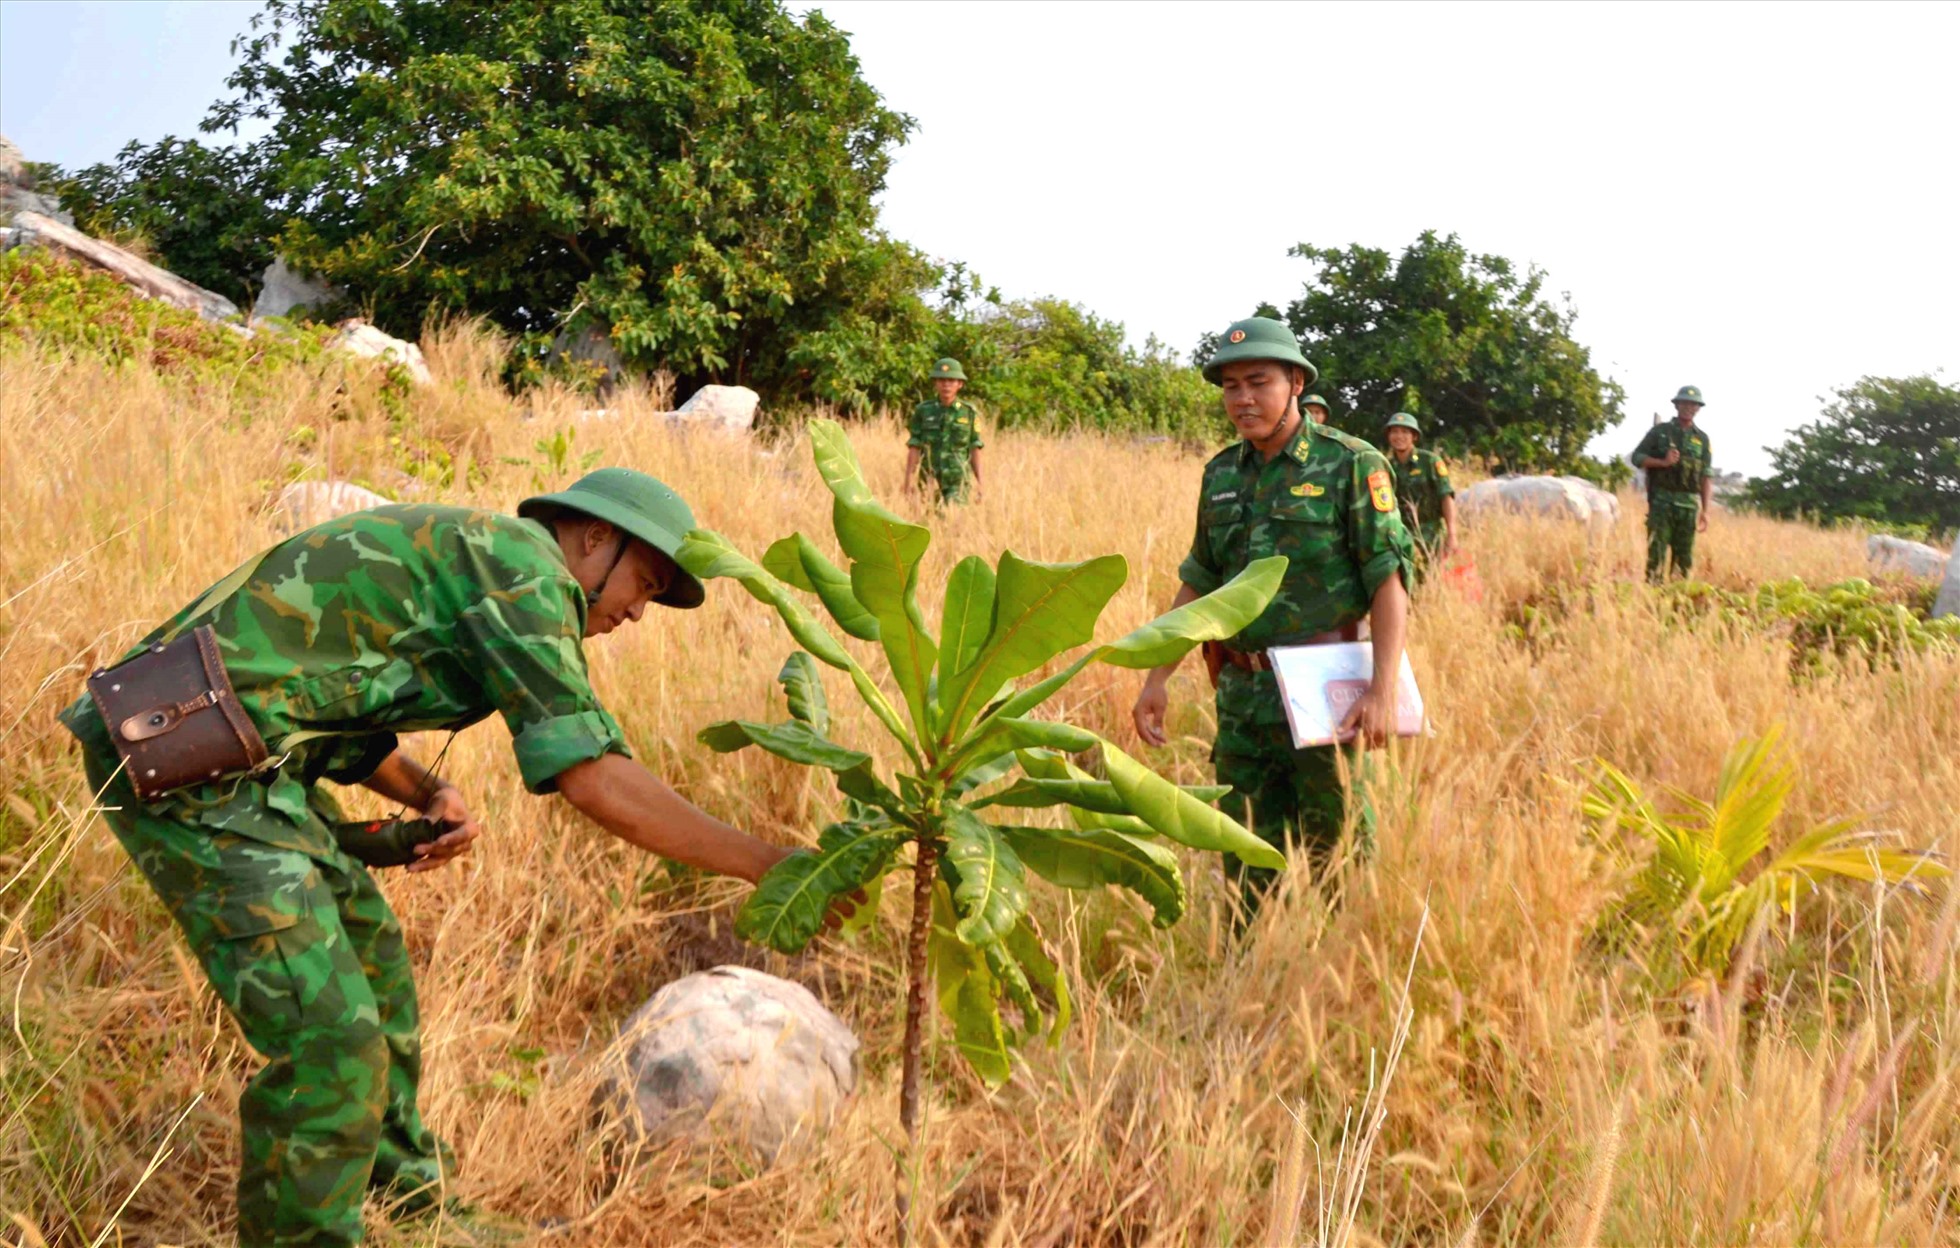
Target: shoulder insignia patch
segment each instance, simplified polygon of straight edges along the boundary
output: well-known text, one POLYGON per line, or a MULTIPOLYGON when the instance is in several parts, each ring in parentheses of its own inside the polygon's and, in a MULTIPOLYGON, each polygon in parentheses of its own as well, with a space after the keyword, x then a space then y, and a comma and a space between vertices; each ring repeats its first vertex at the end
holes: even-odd
POLYGON ((1435 476, 1443 478, 1447 478, 1449 474, 1446 463, 1438 458, 1435 465, 1435 476))
POLYGON ((1305 438, 1294 441, 1291 451, 1292 457, 1297 461, 1303 464, 1309 462, 1311 454, 1305 438))
POLYGON ((1384 470, 1377 470, 1369 474, 1367 480, 1372 504, 1377 511, 1387 513, 1395 510, 1395 499, 1390 475, 1384 470))
POLYGON ((1320 497, 1326 494, 1325 488, 1311 481, 1305 481, 1291 488, 1290 493, 1300 497, 1320 497))

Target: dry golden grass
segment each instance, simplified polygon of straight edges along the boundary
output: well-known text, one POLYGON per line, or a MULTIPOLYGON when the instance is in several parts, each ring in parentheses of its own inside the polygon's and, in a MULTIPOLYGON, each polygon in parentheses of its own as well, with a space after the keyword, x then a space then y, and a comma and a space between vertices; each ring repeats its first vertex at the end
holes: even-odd
MULTIPOLYGON (((1193 911, 1168 934, 1122 898, 1037 892, 1036 908, 1077 969, 1078 1023, 994 1096, 935 1051, 923 1159, 925 1242, 993 1246, 1327 1243, 1937 1243, 1960 1235, 1960 1003, 1953 885, 1922 900, 1839 891, 1812 902, 1755 959, 1761 983, 1655 1000, 1636 961, 1610 958, 1587 941, 1620 876, 1578 811, 1587 760, 1604 756, 1644 783, 1708 794, 1727 746, 1781 722, 1799 769, 1792 826, 1851 811, 1960 855, 1960 661, 1931 658, 1793 683, 1779 638, 1666 623, 1638 579, 1638 508, 1602 543, 1553 523, 1495 520, 1472 534, 1485 598, 1431 591, 1419 604, 1412 649, 1440 733, 1393 754, 1373 857, 1341 867, 1337 906, 1296 876, 1243 939, 1232 938, 1217 861, 1189 854, 1193 911), (1507 627, 1554 586, 1582 605, 1526 645, 1507 627)), ((297 463, 396 489, 402 458, 445 448, 460 482, 424 495, 500 508, 576 472, 518 463, 582 405, 560 392, 513 404, 492 384, 493 343, 456 331, 428 344, 439 379, 392 425, 356 384, 339 397, 303 377, 249 412, 227 395, 26 352, 0 354, 0 1005, 0 1225, 21 1245, 227 1243, 236 1093, 255 1062, 105 828, 53 715, 82 677, 278 531, 268 502, 297 463)), ((461 736, 446 768, 475 800, 492 836, 457 870, 387 880, 419 968, 429 1058, 425 1110, 463 1156, 462 1192, 512 1213, 569 1219, 569 1244, 865 1244, 890 1237, 902 889, 867 939, 790 961, 743 947, 728 934, 736 886, 675 876, 520 788, 499 728, 461 736), (810 1158, 756 1176, 715 1153, 633 1153, 587 1121, 601 1054, 624 1015, 675 974, 739 958, 808 982, 864 1037, 864 1080, 851 1116, 810 1158)), ((780 842, 809 841, 831 808, 828 787, 767 756, 709 756, 692 735, 714 718, 775 716, 773 675, 791 644, 772 616, 725 587, 699 613, 662 613, 591 648, 597 683, 644 760, 709 810, 780 842)), ((991 443, 989 498, 943 520, 924 582, 935 587, 963 552, 1062 559, 1122 551, 1133 572, 1105 619, 1112 636, 1166 603, 1188 534, 1199 461, 1165 446, 1007 435, 991 443)), ((828 502, 799 442, 772 448, 674 434, 637 416, 660 397, 639 394, 578 427, 574 448, 660 475, 747 551, 794 529, 827 534, 828 502)), ((1862 571, 1860 536, 1722 515, 1703 542, 1704 570, 1731 588, 1791 574, 1827 581, 1862 571)), ((1193 663, 1174 684, 1176 747, 1149 755, 1187 783, 1205 779, 1210 710, 1193 663)), ((1123 742, 1137 675, 1095 668, 1066 694, 1068 715, 1123 742)), ((893 427, 870 427, 857 440, 875 486, 894 499, 904 452, 893 427)), ((881 741, 868 714, 844 713, 835 735, 860 747, 881 741)), ((377 1220, 377 1243, 424 1243, 377 1220)))

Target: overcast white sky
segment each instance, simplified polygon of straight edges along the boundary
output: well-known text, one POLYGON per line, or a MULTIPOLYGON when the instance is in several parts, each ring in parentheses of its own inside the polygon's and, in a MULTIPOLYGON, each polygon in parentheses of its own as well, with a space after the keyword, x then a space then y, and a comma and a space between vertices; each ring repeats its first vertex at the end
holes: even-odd
MULTIPOLYGON (((1060 295, 1186 352, 1201 332, 1297 293, 1309 267, 1285 256, 1295 242, 1401 248, 1425 228, 1458 232, 1471 248, 1541 265, 1578 306, 1577 336, 1627 389, 1629 422, 1594 448, 1623 456, 1680 383, 1701 385, 1718 466, 1760 473, 1768 464, 1761 447, 1817 413, 1817 396, 1866 374, 1960 373, 1960 146, 1960 5, 1549 5, 919 4, 835 0, 818 5, 852 35, 868 80, 920 126, 898 157, 883 205, 891 232, 942 258, 964 260, 1009 296, 1060 295)), ((72 165, 109 157, 127 139, 192 133, 232 61, 226 45, 256 6, 248 3, 0 3, 0 126, 32 158, 72 165)))

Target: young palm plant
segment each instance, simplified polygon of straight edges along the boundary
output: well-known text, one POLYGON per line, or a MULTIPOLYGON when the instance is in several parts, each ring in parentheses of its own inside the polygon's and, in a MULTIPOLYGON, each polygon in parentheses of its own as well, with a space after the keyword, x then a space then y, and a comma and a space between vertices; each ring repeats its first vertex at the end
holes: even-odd
POLYGON ((799 647, 780 672, 791 718, 776 725, 727 720, 704 729, 699 739, 719 752, 758 747, 796 763, 828 769, 843 795, 843 818, 822 829, 815 852, 791 856, 765 876, 737 918, 738 933, 786 953, 799 951, 815 936, 836 898, 875 888, 889 871, 912 872, 901 1113, 909 1156, 901 1162, 898 1205, 900 1240, 909 1234, 908 1176, 917 1147, 922 1025, 929 985, 951 1025, 958 1050, 990 1087, 1007 1079, 1011 1048, 1040 1033, 1056 1038, 1070 1014, 1066 981, 1027 913, 1029 873, 1071 890, 1117 885, 1143 897, 1160 927, 1177 921, 1186 904, 1179 859, 1161 841, 1232 853, 1257 866, 1283 867, 1281 855, 1211 805, 1223 790, 1175 786, 1096 734, 1033 713, 1093 662, 1143 670, 1171 662, 1204 641, 1231 637, 1259 616, 1277 589, 1286 559, 1259 560, 1229 584, 1118 639, 1087 650, 1055 674, 1019 689, 1016 683, 1092 639, 1101 612, 1128 577, 1125 559, 1112 555, 1071 563, 1038 563, 1004 552, 995 567, 975 555, 955 565, 945 587, 940 637, 929 633, 917 601, 919 570, 931 533, 890 513, 873 498, 842 427, 820 419, 809 426, 817 468, 833 496, 833 528, 850 568, 839 568, 801 532, 781 539, 755 563, 714 532, 696 530, 680 551, 680 563, 700 579, 730 578, 777 611, 799 647), (818 661, 843 672, 903 754, 903 769, 883 778, 870 755, 834 742, 818 661), (814 595, 844 634, 881 646, 897 702, 792 591, 814 595), (1066 807, 1070 827, 1028 826, 1020 811, 1066 807), (1099 749, 1107 779, 1093 778, 1068 756, 1099 749))
POLYGON ((1723 974, 1740 939, 1767 908, 1792 916, 1799 901, 1834 878, 1916 888, 1920 880, 1947 875, 1932 850, 1896 848, 1893 834, 1858 830, 1858 817, 1830 820, 1795 836, 1773 852, 1770 839, 1792 786, 1795 772, 1786 764, 1773 761, 1780 733, 1774 730, 1764 738, 1740 740, 1725 758, 1712 803, 1671 789, 1684 811, 1674 817, 1664 816, 1629 777, 1606 762, 1583 803, 1584 812, 1607 828, 1620 828, 1652 844, 1652 853, 1623 900, 1620 918, 1672 932, 1690 973, 1723 974))

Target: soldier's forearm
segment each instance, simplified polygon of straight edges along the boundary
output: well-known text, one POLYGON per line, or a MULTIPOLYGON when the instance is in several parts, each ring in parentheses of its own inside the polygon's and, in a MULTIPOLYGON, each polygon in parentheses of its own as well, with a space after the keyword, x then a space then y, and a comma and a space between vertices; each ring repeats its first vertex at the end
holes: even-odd
MULTIPOLYGON (((1177 592, 1165 612, 1173 611, 1201 597, 1200 592, 1188 584, 1181 583, 1177 592)), ((1182 660, 1180 659, 1150 670, 1146 678, 1147 684, 1166 684, 1182 660)))
POLYGON ((397 749, 387 756, 370 776, 361 784, 389 801, 420 810, 445 783, 403 750, 397 749))
POLYGON ((1390 577, 1378 588, 1371 602, 1370 621, 1373 650, 1374 672, 1371 683, 1375 687, 1392 689, 1397 679, 1406 642, 1408 606, 1409 601, 1406 588, 1399 574, 1390 577))
POLYGON ((569 768, 557 778, 559 791, 580 811, 613 835, 648 852, 719 874, 755 881, 790 851, 755 838, 699 810, 639 764, 613 753, 569 768))

